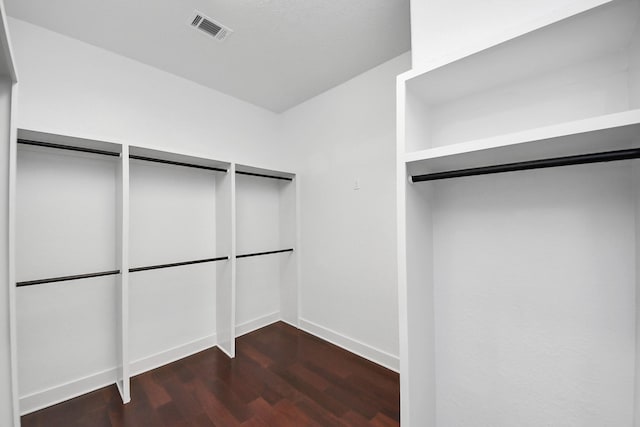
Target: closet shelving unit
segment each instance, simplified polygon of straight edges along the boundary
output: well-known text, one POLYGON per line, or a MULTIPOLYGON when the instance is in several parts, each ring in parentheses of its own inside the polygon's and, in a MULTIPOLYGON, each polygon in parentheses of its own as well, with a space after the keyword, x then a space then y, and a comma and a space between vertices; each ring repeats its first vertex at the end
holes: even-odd
MULTIPOLYGON (((171 357, 181 357, 180 345, 192 349, 215 344, 230 357, 235 357, 235 339, 242 327, 237 326, 236 265, 239 258, 243 274, 255 274, 250 259, 270 259, 275 262, 281 283, 274 291, 282 309, 278 317, 297 325, 297 261, 293 251, 298 249, 295 174, 221 161, 202 156, 148 147, 72 137, 30 130, 20 129, 18 133, 20 151, 17 164, 17 196, 19 216, 17 262, 18 275, 12 281, 11 292, 17 292, 18 334, 19 372, 28 372, 19 385, 28 389, 34 372, 47 368, 65 377, 51 379, 50 391, 20 392, 21 412, 26 413, 108 384, 116 384, 125 403, 130 400, 130 377, 168 362, 171 357), (277 240, 270 247, 255 246, 239 254, 236 248, 237 217, 236 180, 245 190, 244 177, 278 183, 275 191, 265 195, 249 190, 257 198, 275 198, 277 207, 273 217, 277 240), (183 325, 177 333, 198 331, 197 343, 175 343, 176 335, 149 340, 158 334, 171 333, 172 314, 192 305, 192 297, 198 298, 199 316, 216 330, 201 331, 207 325, 183 325), (41 221, 38 227, 56 229, 55 220, 69 233, 63 245, 74 250, 55 250, 46 235, 38 237, 27 222, 41 221), (91 201, 99 192, 111 203, 99 211, 100 225, 91 222, 96 213, 91 201), (77 345, 77 357, 51 358, 49 351, 77 345), (38 191, 62 187, 55 171, 70 183, 61 188, 62 196, 38 191), (63 210, 82 211, 65 223, 63 214, 53 212, 61 205, 63 210), (93 239, 87 228, 99 228, 111 238, 93 239), (73 185, 77 186, 89 200, 67 194, 73 185), (83 359, 103 361, 109 359, 106 367, 88 366, 83 359), (75 329, 79 329, 72 343, 62 344, 75 329), (95 315, 103 316, 99 325, 86 320, 95 315), (86 343, 101 340, 97 349, 87 348, 86 343), (169 348, 157 349, 158 342, 170 342, 169 348), (40 198, 53 205, 44 210, 40 198), (96 188, 94 174, 101 175, 96 188), (85 175, 74 172, 76 165, 85 175), (39 189, 37 182, 47 184, 39 189)), ((243 294, 243 303, 257 295, 243 294)))
POLYGON ((297 326, 298 312, 298 295, 297 288, 299 273, 298 268, 297 193, 297 182, 294 174, 244 165, 236 165, 236 194, 237 277, 238 284, 237 288, 238 326, 235 332, 240 335, 276 319, 280 319, 297 326))
MULTIPOLYGON (((449 339, 439 328, 450 326, 450 317, 464 313, 443 313, 441 296, 456 294, 442 287, 458 288, 464 274, 456 275, 441 253, 451 256, 459 238, 455 226, 442 229, 446 209, 462 209, 470 204, 458 202, 441 208, 440 201, 452 201, 445 195, 451 191, 473 197, 473 190, 504 192, 510 179, 519 182, 549 181, 545 171, 523 171, 541 168, 564 169, 588 175, 590 166, 580 164, 607 162, 602 168, 627 168, 621 180, 629 200, 625 218, 640 218, 637 203, 639 183, 637 159, 640 154, 640 4, 634 0, 594 2, 595 6, 576 14, 557 14, 523 28, 518 36, 495 41, 483 49, 463 54, 399 76, 397 87, 398 235, 401 367, 401 405, 403 426, 436 426, 439 412, 446 412, 452 386, 446 378, 436 378, 436 366, 446 366, 447 348, 455 338, 463 342, 463 335, 449 339)), ((476 286, 485 286, 491 279, 490 267, 478 267, 476 286)), ((459 268, 476 263, 460 252, 459 268)), ((624 280, 631 281, 637 272, 628 269, 623 272, 624 280)), ((498 208, 485 206, 479 218, 498 208)), ((636 236, 636 229, 627 229, 629 236, 636 236)), ((486 252, 501 252, 493 247, 486 247, 486 252)), ((459 219, 472 212, 451 216, 459 219)), ((614 169, 596 169, 602 174, 614 169)), ((640 267, 636 251, 635 264, 640 267)))
MULTIPOLYGON (((129 146, 129 210, 130 214, 128 279, 129 283, 130 313, 129 325, 132 375, 149 369, 135 362, 181 345, 188 341, 214 336, 220 349, 232 357, 232 280, 231 267, 232 244, 230 230, 232 226, 230 163, 181 153, 129 146), (154 295, 154 304, 148 304, 150 294, 154 295), (171 312, 180 313, 178 319, 171 317, 171 312), (186 311, 178 311, 185 306, 192 307, 186 311), (212 310, 206 307, 215 302, 212 310)), ((154 365, 167 363, 161 359, 150 363, 154 365)))
MULTIPOLYGON (((115 369, 124 367, 119 353, 122 342, 116 321, 124 312, 118 293, 122 286, 122 264, 123 240, 119 232, 123 227, 123 218, 116 207, 122 200, 122 146, 114 143, 74 138, 21 129, 18 133, 16 212, 16 282, 17 344, 21 405, 34 409, 47 405, 48 389, 89 373, 101 373, 94 377, 94 387, 117 381, 112 375, 115 369)), ((121 379, 118 383, 124 399, 128 391, 121 379)), ((65 385, 70 396, 79 393, 70 385, 65 385)))
POLYGON ((0 166, 0 198, 5 206, 0 214, 0 285, 0 317, 5 320, 0 337, 2 344, 0 351, 0 374, 5 380, 0 387, 0 424, 15 427, 20 425, 18 401, 15 306, 15 287, 11 285, 15 282, 15 271, 13 263, 15 244, 13 226, 15 222, 14 206, 15 196, 15 182, 14 175, 16 155, 16 114, 18 78, 13 58, 4 6, 0 2, 0 166))

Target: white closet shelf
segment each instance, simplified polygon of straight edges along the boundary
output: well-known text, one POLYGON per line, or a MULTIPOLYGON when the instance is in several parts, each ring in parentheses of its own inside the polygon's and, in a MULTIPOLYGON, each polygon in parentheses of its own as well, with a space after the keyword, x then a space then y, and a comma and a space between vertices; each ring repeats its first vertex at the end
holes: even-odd
POLYGON ((446 103, 473 94, 545 74, 550 71, 566 68, 597 58, 627 51, 631 46, 640 18, 638 2, 633 0, 613 0, 573 16, 560 18, 551 17, 555 22, 536 22, 519 35, 503 42, 497 42, 473 53, 468 53, 463 57, 405 73, 400 77, 406 80, 408 91, 426 101, 429 105, 446 103))
POLYGON ((640 109, 628 111, 580 120, 503 135, 412 152, 405 155, 405 161, 411 174, 440 172, 448 170, 487 166, 499 164, 617 150, 640 147, 640 109))
POLYGON ((82 149, 101 151, 120 154, 122 151, 122 145, 120 144, 93 139, 89 139, 45 132, 26 129, 18 129, 18 140, 34 141, 39 142, 52 144, 71 149, 77 148, 82 149))
POLYGON ((292 181, 295 176, 294 173, 285 172, 273 169, 269 169, 259 168, 251 166, 239 164, 236 164, 236 173, 241 174, 254 176, 261 177, 279 179, 292 181))
POLYGON ((180 152, 155 149, 138 146, 130 146, 129 151, 129 155, 130 159, 159 161, 161 163, 207 168, 219 169, 226 171, 230 168, 230 163, 211 159, 206 157, 180 152))

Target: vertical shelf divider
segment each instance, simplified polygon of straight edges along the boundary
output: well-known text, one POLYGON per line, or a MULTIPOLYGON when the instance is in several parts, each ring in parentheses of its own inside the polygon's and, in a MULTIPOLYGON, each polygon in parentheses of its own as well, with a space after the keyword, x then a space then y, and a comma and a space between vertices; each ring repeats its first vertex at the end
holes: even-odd
POLYGON ((283 186, 280 196, 280 216, 279 220, 280 236, 280 248, 295 248, 295 250, 285 255, 280 256, 281 283, 280 296, 280 310, 282 320, 298 328, 298 310, 299 292, 298 288, 299 278, 299 224, 297 216, 298 210, 298 183, 296 177, 290 182, 283 186))
POLYGON ((230 164, 228 173, 216 176, 216 250, 219 255, 228 254, 230 260, 216 264, 216 322, 218 347, 230 357, 235 357, 235 289, 236 275, 235 242, 235 164, 230 164))
POLYGON ((635 367, 634 390, 634 426, 640 426, 640 308, 640 215, 640 160, 634 160, 632 168, 632 183, 634 187, 635 205, 635 265, 636 269, 635 286, 635 367))
POLYGON ((119 265, 120 273, 118 280, 117 314, 119 342, 118 343, 118 376, 116 381, 123 403, 128 403, 130 399, 130 374, 129 351, 129 235, 129 145, 122 145, 121 152, 117 186, 118 194, 117 219, 117 261, 119 265))
POLYGON ((16 226, 16 190, 17 168, 17 136, 16 113, 17 109, 18 85, 16 81, 12 85, 10 107, 9 152, 9 174, 8 178, 9 182, 8 219, 8 270, 9 320, 11 377, 11 385, 13 416, 13 427, 20 427, 19 389, 18 382, 17 350, 16 299, 16 248, 16 236, 15 232, 16 226))

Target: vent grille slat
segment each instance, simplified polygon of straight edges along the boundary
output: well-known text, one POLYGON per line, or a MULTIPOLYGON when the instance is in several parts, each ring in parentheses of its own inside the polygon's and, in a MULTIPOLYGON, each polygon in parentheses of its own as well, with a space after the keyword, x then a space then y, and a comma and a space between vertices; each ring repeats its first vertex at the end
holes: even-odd
POLYGON ((190 26, 197 29, 219 41, 225 40, 233 31, 229 28, 213 20, 200 12, 196 10, 191 16, 189 22, 190 26))
POLYGON ((205 19, 200 23, 199 28, 215 36, 219 33, 222 28, 214 23, 205 19))

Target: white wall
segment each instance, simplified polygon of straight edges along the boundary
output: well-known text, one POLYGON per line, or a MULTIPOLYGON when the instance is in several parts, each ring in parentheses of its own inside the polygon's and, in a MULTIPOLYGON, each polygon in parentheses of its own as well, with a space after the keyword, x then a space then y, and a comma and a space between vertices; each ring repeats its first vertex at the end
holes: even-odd
POLYGON ((21 71, 18 127, 66 135, 83 136, 95 139, 186 151, 226 160, 287 170, 291 165, 279 139, 280 119, 276 114, 151 67, 19 20, 9 19, 17 65, 21 71))
POLYGON ((578 166, 447 180, 434 184, 433 226, 435 301, 437 426, 631 426, 633 419, 635 304, 635 212, 631 163, 624 162, 578 166))
POLYGON ((487 43, 516 36, 523 25, 535 22, 544 22, 551 14, 575 13, 594 5, 603 3, 608 0, 491 0, 487 1, 465 0, 413 0, 411 4, 411 15, 413 68, 420 67, 443 58, 449 57, 459 51, 485 47, 487 43))
POLYGON ((287 138, 297 155, 299 173, 302 247, 301 258, 302 277, 300 314, 302 327, 393 368, 398 369, 398 330, 395 216, 395 76, 409 68, 410 55, 406 53, 284 113, 284 126, 287 138), (354 189, 356 179, 360 188, 354 189))

